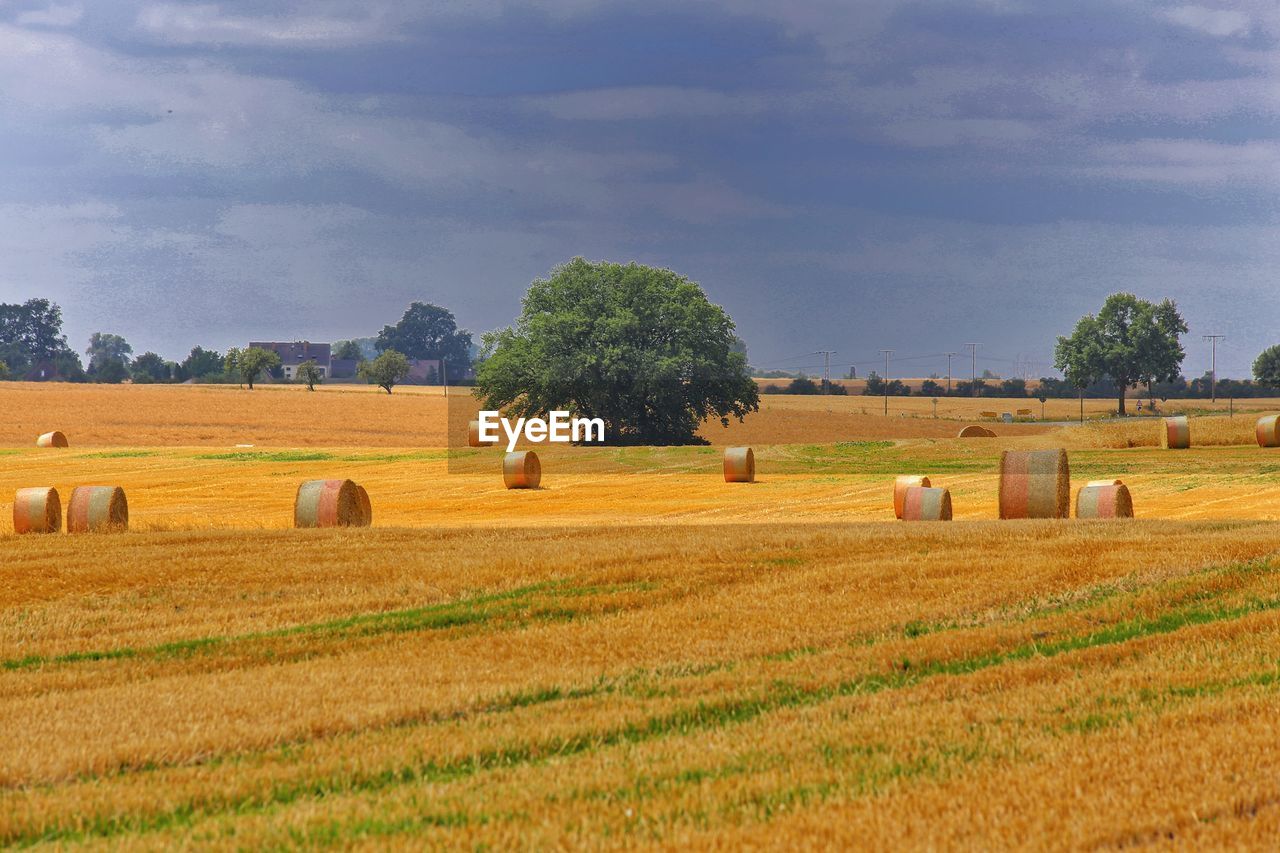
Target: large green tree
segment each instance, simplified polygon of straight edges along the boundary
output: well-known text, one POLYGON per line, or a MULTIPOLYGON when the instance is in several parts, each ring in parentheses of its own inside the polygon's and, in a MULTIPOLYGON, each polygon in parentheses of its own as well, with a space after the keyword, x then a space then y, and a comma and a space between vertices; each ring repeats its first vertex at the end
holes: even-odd
MULTIPOLYGON (((96 375, 99 370, 109 363, 117 364, 121 367, 127 367, 133 352, 132 347, 123 336, 109 333, 95 332, 91 337, 85 353, 89 358, 88 370, 91 375, 96 375)), ((119 373, 113 366, 111 373, 112 378, 119 373)), ((120 381, 113 379, 107 379, 106 381, 120 381)))
POLYGON ((335 343, 332 353, 332 358, 337 359, 352 360, 358 362, 364 360, 363 353, 359 344, 353 340, 345 340, 335 343))
POLYGON ((199 378, 222 373, 225 368, 225 359, 224 355, 215 350, 195 346, 181 364, 181 374, 180 379, 193 378, 199 378))
POLYGON ((169 364, 160 356, 154 352, 148 351, 133 360, 130 370, 135 383, 147 383, 162 382, 170 379, 169 364))
POLYGON ((460 372, 469 365, 472 340, 470 332, 458 329, 454 315, 445 308, 429 303, 413 302, 396 325, 384 327, 377 337, 376 346, 379 352, 394 350, 411 359, 444 359, 452 370, 460 372))
POLYGON ((1280 344, 1269 348, 1260 353, 1253 364, 1253 374, 1256 381, 1261 384, 1272 388, 1280 387, 1280 344))
POLYGON ((759 408, 758 391, 748 371, 744 354, 735 349, 734 323, 722 308, 710 302, 699 285, 670 270, 634 264, 596 263, 577 258, 553 270, 549 279, 533 281, 523 301, 523 312, 513 327, 485 335, 485 357, 477 373, 475 394, 489 407, 516 416, 541 416, 551 410, 568 410, 579 416, 604 419, 607 440, 616 443, 695 443, 700 423, 714 417, 727 427, 730 416, 740 419, 759 408))
POLYGON ((1055 365, 1077 388, 1083 388, 1105 377, 1112 381, 1116 390, 1119 415, 1126 414, 1125 392, 1138 384, 1173 381, 1185 356, 1179 337, 1189 330, 1172 299, 1155 304, 1123 292, 1109 295, 1097 315, 1082 316, 1070 337, 1059 337, 1055 352, 1055 365))
POLYGON ((13 371, 21 373, 43 361, 54 361, 58 366, 59 371, 67 375, 76 375, 82 371, 78 358, 68 345, 62 330, 62 316, 60 307, 46 299, 32 299, 20 304, 0 303, 0 356, 13 371))

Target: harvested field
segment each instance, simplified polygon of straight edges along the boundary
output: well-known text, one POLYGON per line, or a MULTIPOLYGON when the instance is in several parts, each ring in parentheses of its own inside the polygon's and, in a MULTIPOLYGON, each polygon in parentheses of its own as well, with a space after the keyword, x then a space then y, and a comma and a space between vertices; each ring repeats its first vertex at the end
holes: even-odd
MULTIPOLYGON (((143 448, 63 453, 52 459, 35 448, 9 450, 0 469, 0 536, 10 533, 15 489, 41 481, 67 496, 76 484, 101 481, 121 485, 129 496, 131 530, 283 529, 293 526, 296 489, 300 481, 346 476, 367 488, 379 527, 501 526, 753 522, 831 522, 893 520, 891 494, 895 476, 907 469, 930 477, 933 485, 951 489, 956 520, 996 518, 1000 450, 1046 441, 1033 437, 976 443, 964 440, 755 447, 757 488, 734 488, 724 483, 720 448, 623 448, 580 454, 562 448, 539 452, 546 475, 539 490, 507 490, 502 482, 502 450, 495 448, 487 473, 450 474, 443 450, 303 449, 273 452, 143 448)), ((1074 487, 1100 477, 1119 476, 1141 500, 1143 517, 1173 519, 1280 519, 1280 462, 1255 446, 1195 448, 1175 459, 1157 449, 1073 451, 1069 454, 1074 487)))
MULTIPOLYGON (((1086 423, 1083 427, 1062 429, 1063 446, 1069 448, 1106 448, 1161 447, 1161 433, 1165 430, 1164 418, 1135 418, 1130 420, 1095 423, 1086 423)), ((1224 446, 1256 444, 1255 419, 1250 416, 1239 415, 1235 417, 1213 416, 1189 418, 1193 444, 1197 446, 1224 446)))
MULTIPOLYGON (((92 385, 61 386, 53 394, 45 384, 0 382, 0 447, 29 446, 50 422, 62 425, 77 447, 136 446, 296 446, 442 447, 448 444, 444 431, 447 403, 439 387, 405 386, 388 395, 373 387, 354 385, 318 386, 315 394, 297 386, 259 385, 252 393, 231 385, 132 386, 92 385)), ((727 430, 715 422, 702 432, 715 445, 953 436, 960 426, 944 418, 934 419, 921 405, 929 402, 922 398, 902 398, 903 411, 883 418, 879 399, 856 397, 789 397, 765 395, 761 411, 740 425, 735 420, 727 430)), ((1000 436, 1042 433, 1045 427, 1032 424, 994 425, 1000 436)), ((479 411, 465 387, 450 389, 453 402, 479 411)))
MULTIPOLYGON (((755 442, 756 485, 725 484, 722 447, 538 448, 549 475, 539 490, 506 490, 501 477, 504 448, 465 449, 481 470, 452 474, 443 448, 401 434, 379 405, 398 398, 441 421, 414 424, 419 435, 443 435, 443 403, 424 393, 254 391, 256 411, 188 407, 197 394, 241 395, 234 389, 138 388, 139 406, 114 406, 125 443, 104 430, 99 410, 69 406, 58 423, 89 441, 55 453, 33 447, 27 429, 0 447, 0 843, 130 848, 360 846, 532 848, 673 846, 1110 847, 1157 842, 1262 847, 1280 827, 1280 677, 1280 459, 1256 445, 1249 416, 1241 442, 1200 446, 1214 428, 1193 419, 1197 445, 1175 454, 1106 437, 1107 427, 1045 428, 978 441, 928 436, 755 442), (1119 478, 1140 497, 1140 519, 996 521, 1001 452, 1068 447, 1073 491, 1090 480, 1119 478), (15 490, 36 484, 70 490, 91 483, 116 483, 129 494, 129 533, 17 536, 10 525, 15 490), (292 530, 299 482, 346 477, 367 488, 375 527, 292 530), (262 418, 327 402, 367 410, 344 428, 381 436, 376 442, 301 446, 262 418), (951 492, 954 524, 897 523, 890 490, 904 471, 951 492), (215 442, 238 430, 259 430, 282 444, 243 448, 215 442), (203 412, 226 420, 205 438, 167 446, 155 436, 201 436, 203 412), (168 391, 178 410, 158 412, 168 391)), ((791 436, 806 408, 779 405, 769 434, 791 436)), ((44 389, 83 403, 96 387, 44 389)))
POLYGON ((1116 843, 1157 834, 1254 839, 1280 798, 1274 639, 1280 627, 1276 526, 1267 523, 1185 524, 1125 521, 1105 528, 1045 522, 956 525, 653 527, 638 537, 624 529, 274 531, 134 534, 123 538, 31 537, 7 540, 0 669, 0 838, 11 844, 44 841, 243 847, 366 842, 522 847, 582 844, 793 843, 806 832, 835 844, 1035 845, 1116 843))

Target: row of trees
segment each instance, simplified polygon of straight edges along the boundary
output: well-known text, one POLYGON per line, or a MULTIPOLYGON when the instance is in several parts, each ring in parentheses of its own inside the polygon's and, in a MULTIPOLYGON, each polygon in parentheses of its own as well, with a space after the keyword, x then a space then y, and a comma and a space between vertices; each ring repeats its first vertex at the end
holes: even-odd
MULTIPOLYGON (((514 326, 484 335, 483 359, 477 372, 476 394, 487 408, 501 409, 510 417, 537 416, 559 409, 606 422, 606 438, 613 443, 692 443, 704 421, 741 419, 759 408, 758 390, 748 371, 745 350, 726 311, 710 302, 699 286, 673 271, 634 264, 592 263, 577 257, 530 286, 514 326)), ((1073 395, 1104 387, 1114 396, 1123 415, 1126 392, 1141 386, 1160 396, 1197 393, 1199 380, 1187 382, 1178 376, 1184 353, 1179 339, 1188 328, 1173 302, 1150 303, 1120 292, 1109 297, 1097 315, 1083 316, 1070 336, 1059 337, 1054 360, 1066 379, 1043 381, 1036 394, 1073 395)), ((339 353, 360 360, 360 374, 389 392, 409 373, 409 357, 466 361, 470 356, 471 334, 456 328, 453 315, 438 306, 414 302, 399 323, 385 327, 373 341, 377 357, 369 359, 357 340, 341 347, 339 353)), ((232 350, 224 355, 196 348, 180 366, 147 352, 134 360, 128 343, 116 335, 98 334, 89 342, 89 370, 98 377, 149 376, 156 381, 208 368, 250 384, 280 366, 276 354, 260 349, 232 350)), ((35 300, 22 306, 5 306, 0 318, 0 350, 24 367, 73 355, 61 334, 58 307, 35 300)), ((955 382, 953 395, 1027 396, 1027 385, 1018 378, 990 384, 985 380, 955 382)), ((1280 384, 1280 346, 1261 354, 1254 370, 1261 387, 1280 384)), ((864 394, 907 394, 902 380, 887 381, 871 373, 864 394)), ((809 394, 819 387, 809 379, 793 381, 788 392, 809 394)), ((936 397, 946 393, 940 382, 929 379, 920 392, 936 397)), ((310 369, 298 371, 312 385, 317 377, 310 369)))
MULTIPOLYGON (((872 372, 861 393, 866 396, 899 396, 1007 398, 1075 398, 1081 395, 1089 399, 1108 398, 1115 395, 1115 383, 1106 376, 1081 389, 1064 379, 1043 376, 1032 386, 1020 378, 990 381, 983 379, 955 381, 949 394, 944 383, 932 378, 926 379, 916 389, 899 380, 884 381, 872 372)), ((1227 398, 1280 397, 1280 373, 1273 375, 1268 382, 1249 380, 1219 379, 1214 384, 1211 373, 1206 372, 1203 376, 1190 379, 1180 376, 1172 381, 1140 386, 1138 396, 1161 400, 1176 399, 1207 399, 1213 394, 1227 398)), ((801 376, 784 385, 774 383, 766 384, 761 390, 762 394, 819 395, 847 395, 848 389, 840 383, 828 383, 801 376)), ((1275 347, 1275 361, 1280 372, 1280 347, 1275 347)))
POLYGON ((58 375, 74 378, 82 377, 84 373, 79 357, 70 347, 62 330, 62 316, 60 307, 44 299, 33 299, 21 304, 0 303, 0 365, 5 375, 15 376, 58 375))
MULTIPOLYGON (((1038 397, 1113 396, 1117 401, 1118 414, 1125 415, 1127 395, 1138 388, 1152 399, 1208 397, 1214 393, 1232 397, 1273 396, 1280 387, 1280 344, 1261 353, 1253 365, 1254 381, 1216 380, 1209 374, 1189 381, 1179 373, 1185 354, 1180 337, 1189 330, 1172 299, 1154 303, 1124 292, 1109 295, 1099 312, 1081 317, 1071 335, 1059 337, 1055 351, 1055 366, 1063 372, 1064 379, 1042 378, 1033 393, 1024 380, 1018 378, 989 383, 986 379, 956 382, 950 392, 933 378, 924 381, 917 393, 923 396, 1008 397, 1038 397)), ((904 396, 913 392, 902 380, 886 381, 873 372, 868 377, 863 393, 870 396, 904 396)), ((768 389, 780 393, 818 393, 822 388, 802 377, 785 389, 772 386, 768 389)))
MULTIPOLYGON (((46 299, 34 299, 21 304, 0 304, 0 378, 52 379, 117 383, 129 380, 139 384, 188 381, 245 383, 251 387, 264 376, 284 377, 278 355, 259 348, 231 349, 226 354, 196 345, 182 361, 169 360, 149 351, 135 357, 133 348, 123 336, 102 332, 93 333, 85 352, 86 362, 70 347, 62 331, 62 309, 46 299)), ((333 357, 357 361, 360 376, 389 390, 410 374, 409 359, 439 359, 461 374, 470 367, 472 343, 470 332, 458 329, 454 315, 440 306, 415 301, 396 324, 387 326, 374 338, 367 339, 377 355, 367 359, 361 338, 339 343, 333 357)), ((300 364, 294 374, 311 388, 323 378, 319 366, 313 361, 300 364)))

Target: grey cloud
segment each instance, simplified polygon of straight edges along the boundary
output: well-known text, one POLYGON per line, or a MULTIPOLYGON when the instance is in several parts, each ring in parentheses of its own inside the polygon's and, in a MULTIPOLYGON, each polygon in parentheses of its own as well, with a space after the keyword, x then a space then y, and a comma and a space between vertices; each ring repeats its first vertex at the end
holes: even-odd
POLYGON ((1251 19, 1247 13, 1233 9, 1216 9, 1192 5, 1183 5, 1166 10, 1163 14, 1164 18, 1174 23, 1218 37, 1225 37, 1245 35, 1250 31, 1251 19))
POLYGON ((185 4, 164 3, 146 6, 138 12, 136 27, 149 36, 168 43, 190 45, 220 45, 224 44, 321 48, 397 40, 396 30, 405 22, 403 17, 390 15, 388 7, 379 5, 317 3, 303 11, 272 15, 248 15, 227 13, 219 4, 185 4))
POLYGON ((575 254, 670 265, 698 279, 739 318, 754 355, 831 345, 845 351, 903 344, 889 330, 941 322, 1045 359, 1045 343, 1112 289, 1178 296, 1197 330, 1213 324, 1233 335, 1225 360, 1238 373, 1272 336, 1275 203, 1280 121, 1280 13, 1272 2, 1158 3, 908 2, 904 0, 615 4, 578 0, 414 3, 262 2, 34 5, 0 14, 0 227, 0 300, 47 294, 63 301, 74 340, 102 327, 172 356, 197 343, 222 347, 259 335, 338 337, 374 331, 416 297, 442 300, 477 332, 510 321, 526 283, 575 254))
POLYGON ((61 28, 75 26, 83 17, 85 8, 80 4, 59 4, 55 3, 41 8, 20 12, 14 19, 16 23, 22 26, 49 27, 61 28))

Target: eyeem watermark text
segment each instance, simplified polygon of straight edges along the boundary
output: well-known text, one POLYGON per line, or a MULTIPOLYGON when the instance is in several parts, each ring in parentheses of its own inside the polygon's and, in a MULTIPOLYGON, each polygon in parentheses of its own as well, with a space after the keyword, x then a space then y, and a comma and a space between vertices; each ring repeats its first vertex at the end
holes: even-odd
POLYGON ((605 433, 604 421, 600 418, 585 418, 571 417, 568 411, 552 410, 547 418, 518 418, 513 425, 509 419, 501 416, 498 411, 482 410, 478 417, 479 437, 482 442, 496 442, 500 440, 499 429, 506 435, 508 452, 513 452, 522 436, 531 443, 552 442, 564 443, 603 442, 605 433))

